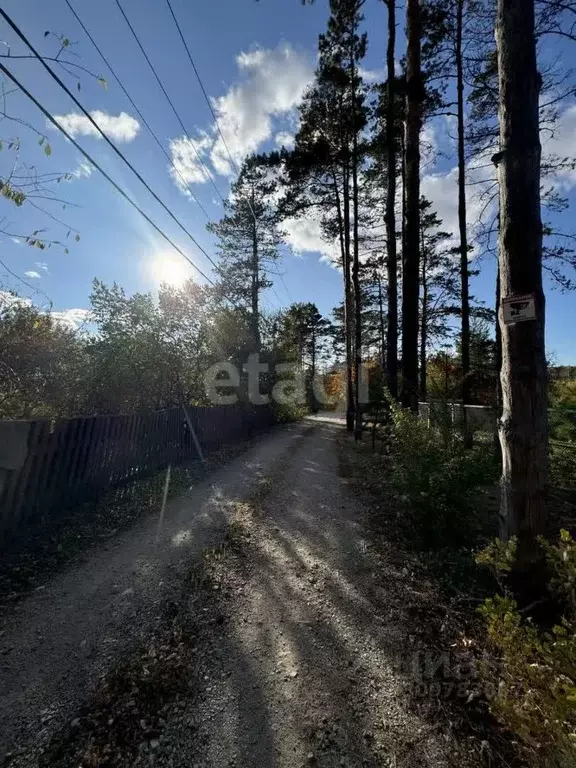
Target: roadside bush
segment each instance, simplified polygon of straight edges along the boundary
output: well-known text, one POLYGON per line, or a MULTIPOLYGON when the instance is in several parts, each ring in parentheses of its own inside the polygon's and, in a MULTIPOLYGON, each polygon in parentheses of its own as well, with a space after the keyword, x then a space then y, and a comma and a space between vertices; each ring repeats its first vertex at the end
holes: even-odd
MULTIPOLYGON (((540 539, 550 574, 548 586, 551 596, 563 606, 564 614, 560 622, 549 631, 543 631, 520 611, 516 602, 507 591, 486 600, 480 610, 486 621, 490 646, 488 656, 482 668, 486 683, 496 692, 491 704, 491 710, 504 726, 520 737, 534 765, 567 768, 576 764, 576 541, 563 529, 557 546, 540 539)), ((514 564, 516 542, 513 538, 506 544, 496 542, 477 556, 477 563, 490 566, 501 583, 514 564)))
POLYGON ((553 487, 567 490, 572 492, 576 492, 576 443, 572 446, 568 445, 551 443, 550 448, 550 481, 553 487))
POLYGON ((492 452, 484 447, 465 451, 462 445, 440 427, 429 426, 414 413, 400 410, 392 406, 393 431, 393 455, 390 464, 390 486, 405 508, 406 520, 420 544, 430 548, 473 544, 480 524, 478 513, 481 501, 485 501, 485 488, 496 479, 496 462, 492 452))
POLYGON ((273 402, 273 408, 277 418, 280 423, 288 423, 298 421, 302 419, 310 413, 310 408, 306 405, 296 403, 284 404, 274 401, 273 402))

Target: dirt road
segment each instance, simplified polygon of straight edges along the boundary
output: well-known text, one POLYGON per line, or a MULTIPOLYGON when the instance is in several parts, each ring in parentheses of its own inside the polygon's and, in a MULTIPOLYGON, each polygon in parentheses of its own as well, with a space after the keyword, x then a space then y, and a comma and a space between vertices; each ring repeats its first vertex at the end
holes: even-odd
POLYGON ((206 548, 218 545, 224 536, 232 500, 249 497, 269 466, 298 439, 304 427, 299 426, 276 431, 265 437, 252 449, 168 505, 162 520, 157 514, 93 551, 79 564, 63 573, 0 618, 0 763, 6 753, 16 753, 20 765, 34 765, 36 752, 74 711, 98 677, 145 635, 158 608, 183 569, 206 548))
POLYGON ((288 427, 264 438, 255 448, 169 506, 161 526, 152 518, 119 538, 110 550, 94 552, 85 563, 55 579, 49 586, 20 604, 2 629, 0 739, 6 750, 14 750, 12 765, 35 765, 39 748, 70 719, 92 685, 135 640, 144 636, 169 584, 181 578, 181 571, 205 546, 218 544, 231 523, 239 542, 221 564, 219 610, 224 610, 223 626, 214 631, 202 692, 166 714, 164 731, 134 764, 216 768, 221 766, 297 768, 301 766, 438 766, 464 764, 436 729, 409 712, 405 678, 397 662, 410 653, 412 636, 402 593, 397 587, 405 577, 388 566, 389 585, 382 586, 380 557, 372 548, 364 524, 364 510, 339 473, 336 437, 341 425, 317 422, 288 427))
MULTIPOLYGON (((441 734, 409 712, 405 678, 398 664, 410 649, 410 629, 400 591, 382 588, 375 577, 382 566, 365 533, 363 504, 352 497, 339 469, 335 435, 343 427, 319 421, 272 477, 267 492, 247 511, 241 504, 236 517, 243 530, 237 556, 226 559, 220 575, 227 613, 226 633, 216 638, 212 656, 215 660, 199 711, 178 712, 163 736, 163 759, 175 766, 225 766, 291 768, 308 765, 335 766, 437 766, 462 764, 449 750, 441 734), (191 722, 200 723, 196 735, 186 725, 191 722)), ((402 572, 390 576, 402 582, 402 572)))

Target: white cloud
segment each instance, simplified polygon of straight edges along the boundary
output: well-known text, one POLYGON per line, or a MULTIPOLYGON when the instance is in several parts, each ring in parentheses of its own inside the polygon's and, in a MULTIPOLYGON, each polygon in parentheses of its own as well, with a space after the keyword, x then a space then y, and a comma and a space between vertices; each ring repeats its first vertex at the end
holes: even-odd
MULTIPOLYGON (((89 113, 93 119, 107 136, 112 140, 120 142, 130 142, 136 137, 140 129, 140 125, 136 119, 124 112, 116 116, 99 110, 95 110, 89 113)), ((101 135, 87 117, 78 113, 72 112, 65 115, 55 116, 56 121, 73 137, 80 136, 91 136, 100 139, 101 135)))
POLYGON ((76 329, 85 323, 90 320, 91 314, 90 310, 78 308, 72 308, 70 309, 50 312, 50 316, 56 321, 72 329, 76 329))
POLYGON ((22 240, 17 237, 11 237, 12 242, 18 245, 21 244, 22 240))
POLYGON ((421 166, 423 170, 428 166, 433 166, 436 160, 438 151, 438 142, 435 127, 429 123, 425 123, 422 129, 420 137, 421 166))
MULTIPOLYGON (((497 209, 497 187, 492 187, 496 179, 496 170, 490 160, 492 150, 468 163, 466 170, 467 182, 467 218, 471 236, 474 236, 474 227, 480 215, 487 217, 493 216, 497 209)), ((442 230, 453 233, 456 244, 458 236, 458 202, 457 187, 458 169, 454 167, 445 172, 424 174, 421 183, 421 194, 432 201, 434 209, 443 222, 442 230)), ((576 158, 576 105, 571 105, 561 113, 553 136, 543 137, 542 143, 543 155, 555 155, 561 158, 576 158)), ((452 142, 448 133, 455 130, 453 119, 445 118, 444 126, 437 122, 424 136, 424 140, 435 142, 442 152, 445 143, 452 142)), ((566 193, 576 186, 576 171, 569 168, 556 173, 554 179, 547 179, 559 187, 561 192, 566 193)))
MULTIPOLYGON (((466 191, 467 219, 469 230, 469 236, 474 237, 474 229, 481 215, 485 217, 491 215, 496 209, 497 202, 496 198, 491 199, 492 195, 497 193, 497 188, 490 190, 496 179, 496 171, 488 156, 479 157, 467 165, 466 172, 467 187, 466 191)), ((442 221, 442 230, 453 234, 454 246, 458 241, 458 170, 456 166, 445 172, 424 175, 421 182, 421 194, 432 202, 432 207, 442 221)))
MULTIPOLYGON (((567 158, 574 159, 576 156, 576 105, 572 105, 563 112, 560 115, 553 135, 543 140, 543 155, 552 154, 557 156, 562 159, 567 158)), ((557 173, 556 178, 556 182, 560 187, 562 192, 569 192, 576 184, 576 170, 566 169, 557 173)))
POLYGON ((71 176, 76 179, 84 178, 88 178, 92 175, 93 167, 87 160, 84 159, 80 161, 78 166, 71 172, 71 176))
POLYGON ((47 273, 48 273, 48 264, 44 262, 35 262, 35 266, 39 269, 47 273))
POLYGON ((290 218, 282 224, 283 229, 286 234, 285 238, 295 254, 302 254, 306 252, 319 252, 322 260, 334 265, 340 262, 341 255, 337 242, 329 243, 323 236, 321 223, 318 219, 311 217, 290 218))
MULTIPOLYGON (((312 59, 294 49, 289 44, 283 43, 272 49, 256 48, 252 51, 240 53, 236 58, 239 74, 239 82, 229 88, 225 95, 211 100, 219 125, 213 124, 208 131, 193 137, 180 136, 169 142, 173 165, 170 169, 171 176, 181 190, 186 191, 186 185, 192 183, 203 183, 207 181, 207 175, 198 157, 216 173, 222 175, 233 175, 234 163, 239 164, 245 156, 258 150, 262 144, 273 137, 275 118, 281 118, 290 125, 297 125, 298 120, 294 113, 306 89, 313 79, 314 63, 312 59)), ((274 139, 291 147, 294 137, 286 131, 280 131, 274 139)))
POLYGON ((40 279, 41 277, 40 273, 34 270, 29 270, 24 273, 26 277, 30 278, 31 279, 40 279))
MULTIPOLYGON (((72 329, 76 329, 91 319, 91 314, 90 310, 79 308, 72 308, 59 311, 51 311, 47 313, 56 321, 72 329)), ((22 306, 33 307, 33 302, 30 298, 17 295, 5 290, 0 290, 0 314, 13 307, 18 306, 22 306)))
POLYGON ((369 84, 379 82, 384 82, 387 77, 386 71, 382 68, 373 70, 362 68, 364 67, 359 67, 358 74, 365 82, 369 84))
POLYGON ((9 291, 4 290, 0 290, 0 313, 5 311, 11 307, 19 305, 32 306, 32 301, 28 298, 15 295, 9 291))
POLYGON ((274 139, 277 146, 280 147, 292 148, 294 145, 295 139, 294 135, 285 131, 277 133, 274 139))
MULTIPOLYGON (((237 63, 241 76, 241 82, 229 89, 227 93, 213 101, 218 120, 226 145, 235 161, 240 161, 246 155, 257 150, 266 141, 272 137, 273 127, 273 118, 287 115, 299 104, 306 89, 312 80, 314 72, 313 60, 284 43, 273 49, 260 48, 238 54, 237 63)), ((227 151, 219 134, 215 134, 215 143, 212 150, 211 157, 215 170, 220 174, 229 175, 232 171, 227 151)))
POLYGON ((170 151, 172 159, 172 165, 170 169, 170 174, 177 185, 181 190, 189 193, 186 186, 192 183, 204 183, 209 177, 209 171, 206 167, 207 153, 212 145, 212 140, 208 135, 204 135, 197 139, 182 137, 170 140, 170 151))

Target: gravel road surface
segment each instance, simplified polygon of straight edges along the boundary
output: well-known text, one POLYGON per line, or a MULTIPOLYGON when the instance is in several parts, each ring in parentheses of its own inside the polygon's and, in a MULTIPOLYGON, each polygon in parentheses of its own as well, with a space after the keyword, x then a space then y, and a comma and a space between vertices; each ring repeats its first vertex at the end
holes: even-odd
POLYGON ((72 714, 96 680, 146 634, 160 604, 183 569, 207 547, 218 546, 225 534, 231 501, 249 497, 270 464, 287 451, 305 428, 298 426, 279 429, 266 436, 253 448, 181 496, 169 502, 161 521, 160 512, 102 546, 96 548, 80 563, 63 573, 0 616, 0 764, 6 753, 16 754, 18 765, 35 765, 37 751, 72 714))
POLYGON ((407 768, 469 765, 440 727, 421 720, 408 703, 405 661, 415 654, 406 597, 406 573, 386 562, 371 544, 363 506, 339 471, 337 443, 343 425, 319 419, 279 429, 217 473, 168 505, 163 518, 146 519, 17 605, 4 619, 0 637, 0 744, 10 766, 35 766, 41 751, 55 733, 68 726, 91 689, 135 643, 144 639, 166 596, 205 547, 215 547, 231 534, 232 544, 215 566, 217 581, 214 603, 218 616, 204 653, 200 690, 163 711, 162 733, 143 746, 133 764, 177 768, 298 768, 308 765, 407 768))

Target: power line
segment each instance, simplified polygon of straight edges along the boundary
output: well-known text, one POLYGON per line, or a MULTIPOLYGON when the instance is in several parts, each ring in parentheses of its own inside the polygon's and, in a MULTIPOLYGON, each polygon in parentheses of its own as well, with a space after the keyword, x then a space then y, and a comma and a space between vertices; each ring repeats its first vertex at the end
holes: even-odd
MULTIPOLYGON (((241 174, 228 146, 219 122, 218 117, 214 109, 196 65, 193 57, 175 13, 170 0, 166 0, 167 5, 190 63, 210 112, 231 164, 237 175, 241 174)), ((246 198, 246 202, 254 221, 255 228, 258 222, 253 206, 249 198, 246 198)), ((282 302, 272 285, 272 290, 278 301, 281 310, 282 302)), ((285 290, 288 292, 284 283, 285 290)))
POLYGON ((291 303, 295 303, 288 288, 284 280, 282 273, 279 273, 280 278, 286 293, 291 303))
MULTIPOLYGON (((183 184, 188 187, 190 193, 203 212, 207 219, 211 219, 174 164, 166 150, 123 84, 112 66, 71 4, 69 0, 65 0, 66 4, 113 76, 121 89, 149 132, 152 136, 180 178, 183 184)), ((190 52, 181 31, 169 1, 167 0, 169 8, 176 24, 187 53, 204 95, 216 123, 224 145, 232 163, 236 171, 239 172, 237 168, 227 146, 221 131, 215 114, 197 70, 190 52)), ((256 222, 256 217, 249 201, 247 202, 256 222)), ((280 306, 282 303, 275 290, 274 292, 278 299, 280 306)))
MULTIPOLYGON (((101 167, 75 140, 57 121, 45 107, 34 97, 5 65, 0 62, 0 69, 27 97, 42 113, 71 143, 102 175, 129 204, 138 211, 153 228, 208 282, 213 286, 216 285, 213 280, 204 273, 170 238, 132 199, 101 167)), ((4 12, 0 8, 0 13, 4 12)))
MULTIPOLYGON (((177 245, 173 241, 127 193, 123 190, 82 146, 62 127, 48 110, 35 98, 6 66, 0 62, 0 72, 4 73, 40 111, 50 123, 54 125, 82 155, 145 220, 150 224, 157 233, 199 273, 212 287, 217 287, 216 283, 177 245)), ((223 292, 222 297, 231 303, 234 308, 243 311, 244 309, 223 292)), ((260 314, 260 318, 265 324, 270 325, 269 321, 260 314)), ((4 12, 0 8, 0 13, 4 12)))
POLYGON ((282 308, 282 301, 279 296, 273 285, 271 283, 270 287, 276 298, 278 300, 280 309, 282 308))
POLYGON ((185 180, 156 134, 151 127, 138 107, 135 103, 108 60, 96 42, 93 37, 72 6, 69 0, 65 0, 66 4, 87 36, 130 103, 153 138, 181 180, 185 187, 187 187, 192 197, 208 220, 210 217, 204 207, 189 185, 185 180))
POLYGON ((203 254, 218 272, 219 267, 211 257, 173 213, 170 209, 154 191, 130 162, 102 130, 90 114, 63 82, 53 71, 43 59, 23 33, 4 11, 0 7, 0 13, 14 31, 27 46, 54 80, 67 94, 115 153, 130 169, 147 190, 203 254))
POLYGON ((188 45, 187 44, 179 23, 172 7, 170 0, 166 0, 169 9, 188 57, 205 99, 216 125, 219 134, 232 165, 237 174, 239 173, 238 168, 227 145, 225 138, 223 134, 216 114, 209 98, 199 73, 188 45))
MULTIPOLYGON (((218 265, 152 189, 134 167, 117 147, 106 135, 83 106, 57 75, 53 72, 23 33, 1 7, 0 14, 18 36, 25 44, 59 86, 63 89, 106 142, 131 170, 154 198, 187 235, 215 269, 220 274, 220 269, 218 265)), ((146 220, 202 277, 213 286, 217 286, 160 228, 73 138, 27 89, 19 82, 13 73, 0 63, 0 71, 4 72, 14 83, 35 105, 44 115, 108 181, 146 220)), ((237 309, 242 309, 236 302, 223 293, 222 295, 237 309)), ((263 321, 268 322, 262 317, 263 321)))
POLYGON ((212 177, 201 157, 196 147, 193 139, 189 136, 182 120, 153 65, 132 25, 119 1, 115 0, 118 7, 142 53, 171 108, 179 123, 181 128, 189 141, 203 170, 206 179, 211 183, 222 203, 225 202, 212 177))
MULTIPOLYGON (((218 118, 216 114, 194 61, 193 57, 171 4, 170 0, 166 0, 169 9, 195 75, 197 79, 204 97, 215 123, 217 129, 232 166, 236 172, 239 177, 239 169, 229 149, 222 131, 218 118)), ((247 203, 256 224, 257 222, 256 214, 250 201, 247 199, 247 203)))

